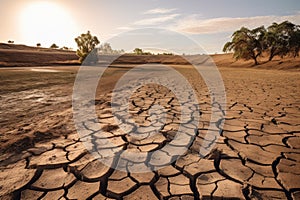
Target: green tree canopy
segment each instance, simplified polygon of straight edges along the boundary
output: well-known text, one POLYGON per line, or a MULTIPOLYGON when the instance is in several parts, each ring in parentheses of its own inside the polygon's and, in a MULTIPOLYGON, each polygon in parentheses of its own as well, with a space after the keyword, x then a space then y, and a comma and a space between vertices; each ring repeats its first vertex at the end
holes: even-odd
POLYGON ((244 59, 246 60, 253 59, 256 65, 258 64, 257 58, 262 54, 264 45, 263 43, 263 39, 266 32, 265 28, 262 26, 251 30, 247 28, 243 27, 239 30, 233 33, 231 42, 227 42, 224 46, 223 51, 225 52, 232 51, 234 52, 233 56, 237 59, 244 59))
POLYGON ((293 57, 297 57, 299 56, 300 46, 300 26, 298 25, 293 24, 292 29, 290 36, 289 44, 290 48, 290 52, 289 52, 293 57))
POLYGON ((93 55, 90 55, 89 60, 91 62, 97 62, 97 52, 93 51, 95 48, 100 42, 96 36, 92 36, 89 30, 86 34, 82 34, 76 38, 75 37, 75 41, 77 44, 78 48, 76 52, 77 56, 79 57, 79 61, 82 63, 88 55, 92 52, 93 55))
POLYGON ((284 57, 285 56, 290 55, 294 57, 299 56, 300 46, 300 26, 287 21, 280 23, 274 23, 266 29, 262 26, 251 30, 247 28, 243 27, 239 30, 235 31, 232 36, 232 40, 224 45, 223 50, 224 52, 233 51, 234 58, 239 59, 244 59, 246 60, 253 59, 257 65, 258 63, 257 58, 263 54, 263 52, 268 55, 268 60, 270 61, 276 56, 284 57))
POLYGON ((143 54, 143 50, 139 48, 136 48, 132 51, 137 55, 142 55, 143 54))
POLYGON ((273 57, 277 55, 283 57, 290 53, 295 56, 297 56, 299 51, 299 41, 300 41, 297 35, 297 32, 299 32, 299 27, 292 23, 288 21, 283 22, 279 24, 275 23, 268 27, 266 36, 265 37, 265 46, 266 50, 269 54, 269 60, 270 62, 273 58, 273 57))

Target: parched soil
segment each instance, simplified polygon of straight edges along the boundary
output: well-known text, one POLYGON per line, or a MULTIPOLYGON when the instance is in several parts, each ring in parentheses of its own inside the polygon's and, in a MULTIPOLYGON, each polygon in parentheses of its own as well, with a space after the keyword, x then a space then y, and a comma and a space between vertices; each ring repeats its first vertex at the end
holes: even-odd
MULTIPOLYGON (((121 155, 124 150, 144 153, 158 151, 173 140, 180 124, 180 106, 173 93, 164 87, 153 84, 141 85, 130 97, 129 111, 134 121, 129 130, 138 133, 136 137, 121 130, 112 113, 111 93, 116 82, 130 67, 116 65, 106 71, 99 83, 95 101, 97 114, 100 124, 99 128, 94 128, 95 119, 89 119, 82 124, 93 147, 83 146, 84 138, 80 138, 75 128, 73 120, 72 97, 74 82, 78 68, 77 66, 6 68, 0 69, 0 99, 1 103, 0 118, 0 199, 200 199, 300 199, 300 183, 300 71, 288 71, 223 67, 219 69, 223 79, 226 91, 226 114, 221 121, 212 122, 219 133, 219 137, 207 139, 206 135, 208 131, 212 109, 210 93, 202 78, 189 65, 177 65, 173 67, 184 75, 194 88, 199 104, 200 123, 195 126, 184 124, 188 129, 192 129, 196 135, 191 138, 187 151, 166 167, 143 173, 128 173, 114 169, 120 162, 121 155), (108 149, 118 155, 108 167, 90 152, 96 151, 103 156, 98 150, 108 149), (208 155, 201 157, 198 152, 205 140, 211 141, 214 146, 208 155), (154 135, 152 129, 142 128, 151 125, 159 127, 160 119, 154 117, 164 113, 167 119, 161 129, 154 135), (103 143, 103 138, 108 139, 111 143, 103 143), (158 109, 152 109, 152 105, 159 105, 158 109), (224 126, 220 128, 220 122, 225 122, 224 126), (108 146, 114 143, 114 147, 108 146), (150 111, 157 114, 152 115, 150 111)), ((151 160, 153 154, 149 153, 147 159, 134 162, 130 159, 125 162, 128 168, 151 160)), ((165 161, 171 157, 167 156, 165 161)))

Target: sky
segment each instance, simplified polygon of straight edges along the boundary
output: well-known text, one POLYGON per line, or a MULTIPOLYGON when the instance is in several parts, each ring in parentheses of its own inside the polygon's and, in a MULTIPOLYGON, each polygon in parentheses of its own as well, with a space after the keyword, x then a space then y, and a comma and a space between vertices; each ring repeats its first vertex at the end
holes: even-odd
POLYGON ((97 36, 102 43, 109 42, 114 49, 123 49, 129 53, 136 47, 147 49, 158 49, 180 53, 193 54, 206 52, 210 54, 221 53, 223 45, 229 40, 233 32, 243 26, 253 28, 263 25, 268 26, 275 22, 279 23, 283 21, 288 20, 296 24, 300 24, 300 0, 254 0, 248 1, 242 0, 161 0, 65 0, 0 0, 0 28, 1 26, 0 42, 6 42, 12 39, 15 43, 35 46, 38 42, 44 47, 48 47, 55 42, 59 47, 66 46, 76 49, 75 37, 90 30, 92 34, 97 36))

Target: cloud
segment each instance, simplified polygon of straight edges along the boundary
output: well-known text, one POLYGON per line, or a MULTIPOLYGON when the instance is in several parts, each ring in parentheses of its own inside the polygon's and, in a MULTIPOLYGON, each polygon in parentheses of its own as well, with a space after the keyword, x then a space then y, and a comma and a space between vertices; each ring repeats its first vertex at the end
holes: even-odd
POLYGON ((152 9, 144 12, 143 14, 165 14, 170 13, 178 9, 176 8, 167 9, 165 8, 155 8, 157 9, 152 9))
POLYGON ((152 25, 161 24, 161 23, 173 20, 174 19, 180 15, 178 14, 172 14, 168 15, 165 15, 157 17, 143 19, 135 22, 134 21, 134 25, 145 25, 143 26, 152 25))
POLYGON ((150 17, 138 20, 132 23, 128 24, 128 26, 123 27, 119 27, 116 29, 123 31, 128 31, 137 28, 141 26, 150 26, 155 25, 162 24, 166 22, 169 22, 173 20, 181 14, 176 13, 172 13, 172 12, 177 10, 177 8, 168 8, 170 9, 164 8, 157 8, 149 10, 148 10, 142 13, 143 15, 154 14, 150 17))
POLYGON ((189 16, 184 18, 180 20, 170 28, 174 30, 186 33, 193 34, 209 34, 213 33, 232 32, 244 26, 250 28, 254 28, 263 25, 268 26, 275 22, 279 23, 287 20, 293 23, 298 24, 300 23, 300 13, 295 15, 279 16, 259 16, 244 18, 228 18, 230 17, 224 18, 200 19, 196 16, 189 16))

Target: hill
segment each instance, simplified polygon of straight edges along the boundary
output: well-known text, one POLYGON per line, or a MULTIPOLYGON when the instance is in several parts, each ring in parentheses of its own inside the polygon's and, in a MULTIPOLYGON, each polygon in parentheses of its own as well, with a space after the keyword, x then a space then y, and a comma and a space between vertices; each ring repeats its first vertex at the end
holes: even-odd
POLYGON ((215 63, 218 67, 223 67, 244 68, 248 68, 267 69, 288 70, 295 70, 300 71, 300 57, 292 58, 294 57, 286 57, 282 58, 278 57, 274 57, 273 60, 268 62, 268 56, 265 56, 259 60, 260 65, 254 65, 254 61, 252 60, 247 61, 241 60, 235 61, 237 60, 233 59, 232 54, 219 54, 215 55, 211 55, 215 63))
POLYGON ((73 51, 64 50, 47 48, 36 47, 32 47, 24 45, 0 43, 0 67, 21 66, 26 66, 49 65, 55 65, 74 64, 78 64, 78 58, 75 52, 73 51))

